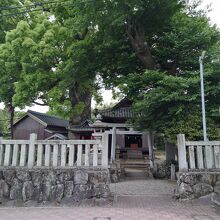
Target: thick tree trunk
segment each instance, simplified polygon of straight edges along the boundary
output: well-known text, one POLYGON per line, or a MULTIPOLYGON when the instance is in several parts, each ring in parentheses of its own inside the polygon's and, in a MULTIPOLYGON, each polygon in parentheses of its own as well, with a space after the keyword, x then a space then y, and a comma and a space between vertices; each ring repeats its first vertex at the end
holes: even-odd
MULTIPOLYGON (((79 84, 77 82, 73 88, 72 88, 70 92, 72 108, 73 110, 72 116, 70 118, 70 128, 76 125, 78 125, 88 119, 91 119, 91 104, 92 94, 90 90, 88 89, 84 89, 80 88, 79 84)), ((69 138, 75 138, 76 134, 75 136, 70 130, 69 134, 69 138)))
POLYGON ((131 42, 131 44, 137 56, 143 64, 146 69, 155 69, 155 63, 151 53, 150 48, 146 41, 146 37, 144 31, 142 27, 134 22, 130 19, 128 19, 127 24, 127 34, 131 42))
POLYGON ((11 105, 13 104, 8 104, 6 107, 9 114, 10 128, 10 134, 12 140, 14 136, 13 128, 14 120, 15 108, 11 105))

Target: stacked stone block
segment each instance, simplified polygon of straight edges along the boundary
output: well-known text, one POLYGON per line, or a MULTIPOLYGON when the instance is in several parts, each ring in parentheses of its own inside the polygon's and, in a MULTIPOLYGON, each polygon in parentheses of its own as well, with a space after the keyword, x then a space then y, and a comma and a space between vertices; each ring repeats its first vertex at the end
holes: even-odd
POLYGON ((20 169, 10 168, 6 169, 2 168, 0 171, 0 201, 5 201, 12 200, 24 202, 30 201, 34 201, 41 202, 48 201, 60 203, 63 200, 67 200, 72 203, 81 201, 85 199, 98 198, 105 198, 110 195, 109 184, 109 174, 108 170, 104 170, 76 169, 48 169, 44 168, 40 169, 20 169))
POLYGON ((208 195, 212 193, 217 194, 215 195, 220 196, 220 172, 211 171, 209 172, 184 172, 178 173, 178 179, 177 183, 176 192, 175 193, 177 198, 182 199, 192 199, 197 198, 208 195))

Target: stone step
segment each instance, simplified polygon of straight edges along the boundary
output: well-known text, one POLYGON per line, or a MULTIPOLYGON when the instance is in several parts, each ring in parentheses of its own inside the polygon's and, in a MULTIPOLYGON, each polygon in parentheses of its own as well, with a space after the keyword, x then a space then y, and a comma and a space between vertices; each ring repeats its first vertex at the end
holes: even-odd
POLYGON ((141 151, 135 150, 128 150, 127 153, 127 158, 132 159, 143 159, 143 153, 141 151))
POLYGON ((126 178, 137 179, 146 179, 150 177, 151 177, 149 170, 148 171, 145 167, 145 169, 140 169, 128 168, 126 169, 125 170, 125 176, 126 178))
POLYGON ((148 162, 150 161, 131 161, 127 160, 129 161, 124 161, 120 162, 120 166, 123 168, 138 168, 142 169, 142 168, 146 169, 149 168, 150 163, 148 162))
POLYGON ((145 164, 121 164, 121 168, 129 168, 144 169, 148 169, 149 165, 145 164))

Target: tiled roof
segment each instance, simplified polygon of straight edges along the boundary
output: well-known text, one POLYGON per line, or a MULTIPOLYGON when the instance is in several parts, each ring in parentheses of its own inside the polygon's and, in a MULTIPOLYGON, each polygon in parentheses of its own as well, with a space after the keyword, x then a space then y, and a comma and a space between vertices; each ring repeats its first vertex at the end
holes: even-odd
POLYGON ((49 115, 42 113, 29 110, 28 109, 28 114, 30 114, 37 118, 41 121, 45 123, 46 124, 48 125, 46 126, 52 126, 65 127, 65 129, 68 125, 70 123, 66 120, 59 118, 58 117, 49 115))
POLYGON ((112 118, 125 118, 127 119, 132 118, 133 114, 132 109, 131 107, 123 107, 115 109, 110 109, 102 111, 100 113, 102 117, 103 118, 107 118, 105 117, 112 118))
POLYGON ((103 119, 106 118, 112 118, 116 119, 119 118, 128 119, 133 117, 132 107, 132 103, 128 98, 124 98, 113 107, 113 108, 100 111, 99 113, 100 113, 103 119))
POLYGON ((70 128, 70 130, 75 131, 92 131, 95 129, 89 126, 94 123, 90 120, 85 120, 85 121, 78 125, 75 125, 70 128))
POLYGON ((126 97, 124 98, 115 105, 112 109, 117 109, 125 107, 131 107, 132 105, 132 101, 130 100, 126 97))

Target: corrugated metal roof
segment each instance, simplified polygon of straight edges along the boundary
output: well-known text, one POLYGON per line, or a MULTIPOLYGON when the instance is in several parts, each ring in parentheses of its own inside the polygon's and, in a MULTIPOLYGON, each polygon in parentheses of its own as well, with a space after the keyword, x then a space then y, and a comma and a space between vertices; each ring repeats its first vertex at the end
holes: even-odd
POLYGON ((65 127, 65 128, 67 127, 69 123, 68 121, 55 116, 53 116, 42 113, 29 110, 28 109, 28 114, 30 114, 37 118, 41 121, 45 123, 46 124, 48 125, 46 126, 52 126, 65 127))

